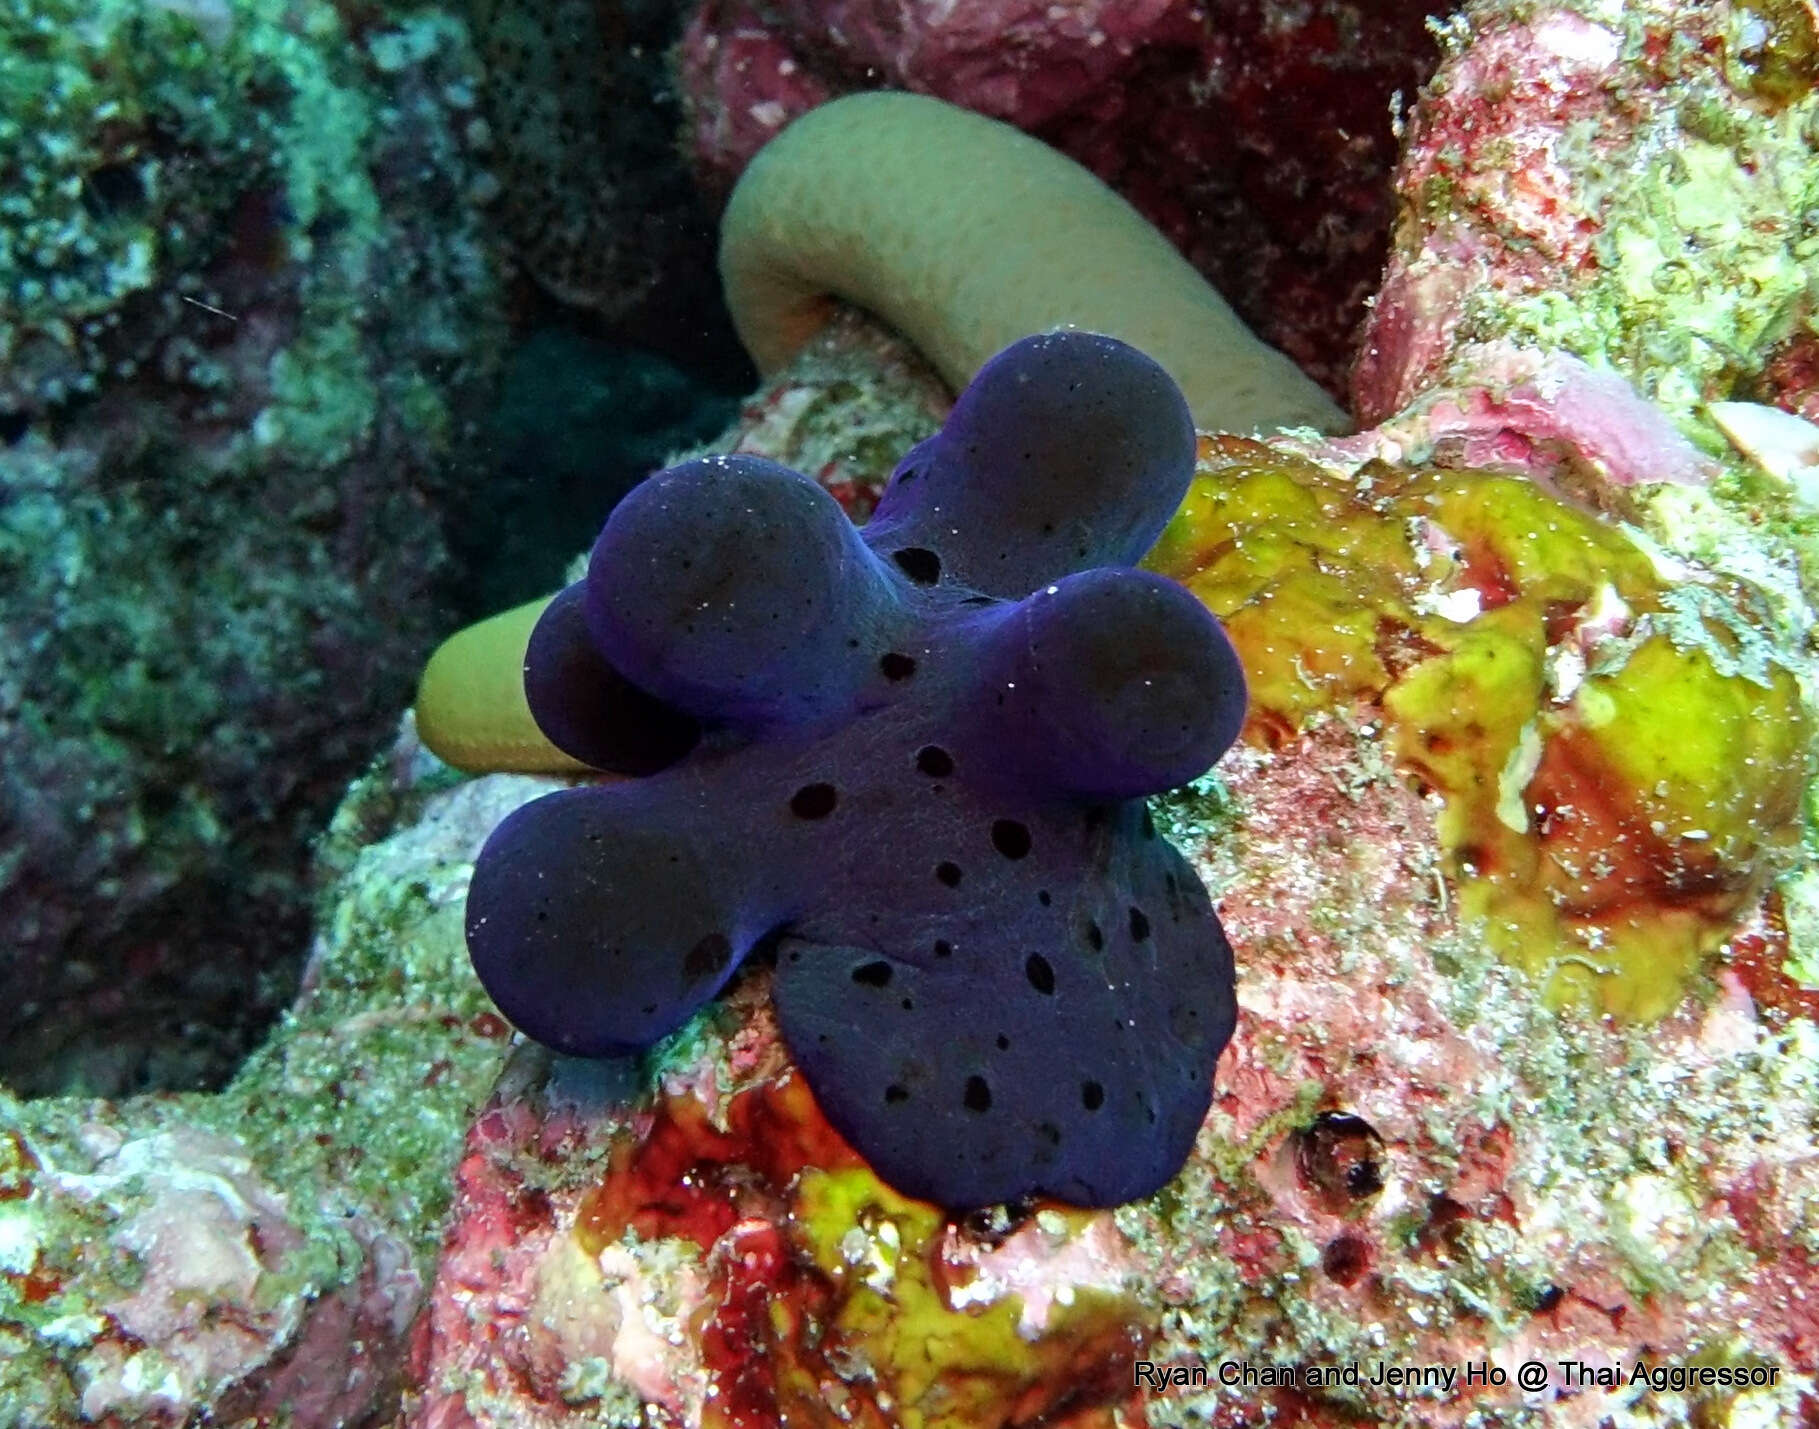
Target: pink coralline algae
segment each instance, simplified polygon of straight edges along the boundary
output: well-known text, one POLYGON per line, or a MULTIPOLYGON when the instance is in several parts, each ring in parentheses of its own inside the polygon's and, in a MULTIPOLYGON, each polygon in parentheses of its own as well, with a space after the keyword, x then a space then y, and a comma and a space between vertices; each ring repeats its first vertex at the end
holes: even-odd
POLYGON ((1289 5, 1276 0, 1163 0, 1061 6, 1013 0, 887 4, 874 0, 789 0, 784 5, 712 0, 697 11, 681 46, 681 79, 694 164, 712 188, 727 189, 759 147, 798 114, 836 95, 880 86, 927 93, 1019 126, 1080 161, 1129 199, 1217 284, 1264 339, 1291 355, 1335 394, 1343 390, 1352 337, 1381 269, 1391 210, 1392 95, 1411 97, 1436 59, 1424 22, 1453 8, 1447 3, 1341 0, 1289 5))
POLYGON ((1374 304, 1354 381, 1354 399, 1363 421, 1378 421, 1400 410, 1433 381, 1467 317, 1467 299, 1479 283, 1545 293, 1598 268, 1592 242, 1599 229, 1596 194, 1578 185, 1555 140, 1572 125, 1588 129, 1595 152, 1607 156, 1634 137, 1634 128, 1605 82, 1620 51, 1616 33, 1558 8, 1536 23, 1492 31, 1464 53, 1416 114, 1398 176, 1400 192, 1412 201, 1398 234, 1395 266, 1374 304), (1434 232, 1422 234, 1424 262, 1408 262, 1407 245, 1420 215, 1419 198, 1434 190, 1434 232))
POLYGON ((1680 0, 1640 0, 1624 5, 1477 6, 1442 30, 1447 55, 1410 119, 1396 182, 1400 205, 1388 271, 1365 323, 1352 385, 1355 413, 1365 425, 1387 420, 1435 387, 1470 379, 1474 345, 1499 339, 1569 352, 1620 372, 1673 417, 1687 419, 1701 402, 1742 396, 1808 412, 1814 388, 1805 266, 1811 262, 1813 177, 1805 138, 1815 50, 1815 18, 1802 3, 1687 4, 1680 0))
POLYGON ((1593 368, 1572 354, 1502 343, 1466 344, 1448 350, 1459 377, 1419 396, 1407 407, 1363 433, 1325 443, 1321 449, 1360 461, 1374 456, 1393 461, 1418 451, 1453 466, 1519 472, 1552 488, 1587 496, 1596 504, 1608 504, 1615 490, 1653 482, 1697 486, 1711 481, 1719 467, 1688 440, 1658 407, 1641 398, 1621 375, 1593 368))

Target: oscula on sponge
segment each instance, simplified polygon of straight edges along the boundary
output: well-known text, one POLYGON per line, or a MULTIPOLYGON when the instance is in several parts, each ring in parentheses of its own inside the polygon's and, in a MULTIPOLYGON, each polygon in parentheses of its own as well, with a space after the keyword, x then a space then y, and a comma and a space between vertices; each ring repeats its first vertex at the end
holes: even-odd
POLYGON ((530 640, 525 689, 545 734, 577 759, 642 778, 550 794, 507 819, 482 851, 468 900, 468 943, 483 983, 522 1031, 566 1052, 607 1056, 652 1045, 710 1000, 755 947, 775 948, 775 999, 785 1039, 831 1122, 900 1190, 956 1208, 1041 1192, 1084 1204, 1112 1204, 1153 1192, 1180 1168, 1208 1107, 1213 1066, 1234 1025, 1233 958, 1205 890, 1139 801, 1202 773, 1237 736, 1246 697, 1236 654, 1205 607, 1174 581, 1133 569, 1180 501, 1192 469, 1195 436, 1181 393, 1153 361, 1111 338, 1064 332, 1018 342, 983 368, 941 434, 911 451, 863 533, 813 481, 755 457, 706 458, 654 476, 613 512, 584 579, 558 597, 530 640))

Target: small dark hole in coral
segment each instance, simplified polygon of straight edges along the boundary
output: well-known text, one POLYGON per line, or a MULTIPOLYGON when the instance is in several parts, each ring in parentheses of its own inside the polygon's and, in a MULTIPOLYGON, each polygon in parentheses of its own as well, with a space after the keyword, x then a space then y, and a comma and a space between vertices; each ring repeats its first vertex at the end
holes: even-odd
POLYGON ((144 181, 135 165, 124 162, 105 164, 86 176, 85 206, 93 216, 102 218, 120 215, 129 215, 143 206, 147 197, 144 181))
POLYGON ((790 810, 796 817, 809 820, 821 819, 833 811, 837 802, 837 792, 833 785, 826 783, 815 783, 800 787, 790 799, 790 810))
POLYGON ((0 443, 10 447, 22 440, 31 427, 31 417, 27 412, 15 410, 0 410, 0 443))
POLYGON ((1062 1138, 1060 1129, 1052 1123, 1044 1122, 1038 1125, 1038 1133, 1052 1146, 1059 1146, 1062 1138))
POLYGON ((941 573, 941 562, 935 552, 926 548, 908 547, 893 553, 892 559, 911 581, 920 585, 933 585, 939 581, 941 573))
POLYGON ((880 658, 879 664, 882 673, 891 681, 900 681, 912 675, 916 668, 915 659, 897 652, 888 652, 880 658))
POLYGON ((908 1099, 909 1093, 907 1089, 898 1084, 891 1084, 886 1087, 884 1094, 884 1099, 887 1104, 898 1104, 908 1099))
POLYGON ((950 941, 942 939, 937 939, 934 944, 933 949, 935 955, 939 957, 950 957, 954 949, 950 941))
POLYGON ((993 1103, 989 1086, 984 1078, 976 1074, 968 1077, 963 1094, 963 1103, 968 1110, 978 1113, 987 1112, 993 1103))
POLYGON ((1296 1133, 1295 1150, 1296 1169, 1301 1183, 1331 1213, 1342 1213, 1376 1196, 1383 1190, 1382 1140, 1365 1120, 1347 1113, 1330 1111, 1319 1114, 1311 1124, 1296 1133))
POLYGON ((876 960, 860 965, 852 970, 851 977, 855 983, 878 988, 883 988, 889 985, 892 979, 892 969, 886 961, 876 960))
POLYGON ((1545 1314, 1554 1310, 1564 1298, 1565 1293, 1559 1286, 1550 1284, 1535 1296, 1533 1306, 1534 1313, 1545 1314))
POLYGON ((725 969, 731 957, 732 948, 730 941, 724 934, 716 932, 702 937, 685 956, 683 968, 685 979, 692 982, 715 976, 725 969))
POLYGON ((1440 1250, 1449 1252, 1455 1250, 1465 1224, 1471 1219, 1471 1213, 1462 1203, 1441 1193, 1430 1198, 1427 1221, 1416 1233, 1416 1243, 1424 1250, 1440 1250))
POLYGON ((918 479, 920 472, 915 466, 904 467, 899 473, 898 480, 900 484, 907 484, 918 479))
POLYGON ((548 921, 548 912, 540 909, 536 915, 536 922, 543 923, 548 921))
POLYGON ((1031 838, 1027 826, 1017 820, 1000 819, 993 822, 991 836, 994 847, 1006 858, 1014 860, 1023 858, 1030 852, 1031 838))
POLYGON ((959 604, 966 606, 983 606, 995 603, 994 598, 987 596, 977 595, 964 598, 959 604))
POLYGON ((906 997, 901 1000, 900 1006, 903 1011, 912 1011, 914 1007, 913 999, 906 997))
POLYGON ((1048 960, 1038 953, 1032 953, 1026 958, 1025 971, 1026 977, 1032 987, 1041 994, 1052 995, 1055 987, 1055 980, 1053 970, 1048 960))
POLYGON ((1037 898, 1040 905, 1046 907, 1052 905, 1052 897, 1048 890, 1038 890, 1037 898))
POLYGON ((1104 1103, 1104 1090, 1102 1085, 1095 1080, 1086 1080, 1081 1085, 1081 1094, 1083 1107, 1089 1111, 1097 1111, 1104 1103))
POLYGON ((1322 1267, 1327 1276, 1343 1287, 1349 1288, 1357 1283, 1368 1270, 1370 1262, 1369 1248, 1363 1240, 1354 1235, 1342 1234, 1327 1244, 1322 1256, 1322 1267))
POLYGON ((1036 1203, 1030 1197, 1020 1197, 1011 1201, 969 1212, 957 1223, 969 1238, 989 1248, 995 1248, 1028 1221, 1036 1212, 1036 1203))
POLYGON ((1105 940, 1103 932, 1096 921, 1088 920, 1085 931, 1085 939, 1094 952, 1098 952, 1103 950, 1105 940))
POLYGON ((1129 927, 1130 935, 1133 941, 1141 942, 1148 938, 1151 928, 1149 920, 1141 910, 1133 906, 1129 910, 1129 927))
POLYGON ((944 861, 936 866, 935 873, 936 878, 944 885, 951 888, 958 886, 962 878, 962 872, 958 865, 950 861, 944 861))
POLYGON ((944 749, 938 746, 928 745, 919 750, 916 757, 916 764, 918 771, 933 778, 941 778, 952 774, 955 766, 951 755, 944 749))
POLYGON ((649 1016, 654 1014, 657 1009, 657 1005, 653 1003, 644 1005, 642 1011, 644 1015, 649 1016))
POLYGON ((1008 1050, 1011 1044, 1010 1040, 1006 1034, 1001 1033, 996 1036, 996 1045, 999 1050, 1008 1050))

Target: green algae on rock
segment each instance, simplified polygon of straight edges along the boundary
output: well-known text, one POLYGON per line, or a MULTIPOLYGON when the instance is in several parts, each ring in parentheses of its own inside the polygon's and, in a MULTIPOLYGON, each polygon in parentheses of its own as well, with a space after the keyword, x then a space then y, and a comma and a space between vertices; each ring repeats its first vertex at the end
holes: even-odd
POLYGON ((18 951, 1 975, 0 1071, 25 1092, 219 1086, 287 998, 308 934, 307 840, 388 729, 432 631, 446 559, 434 503, 459 497, 474 473, 464 433, 498 348, 499 290, 473 192, 482 177, 465 96, 475 67, 461 24, 443 12, 405 5, 364 9, 357 25, 321 0, 181 5, 23 0, 0 10, 0 488, 0 635, 10 652, 0 783, 23 792, 0 811, 0 938, 18 951))
POLYGON ((1514 476, 1436 468, 1404 470, 1376 460, 1345 473, 1232 438, 1207 443, 1194 488, 1149 561, 1193 588, 1225 622, 1251 680, 1253 735, 1280 744, 1320 713, 1367 705, 1384 718, 1399 760, 1447 800, 1439 825, 1464 906, 1500 953, 1543 980, 1553 1001, 1581 1000, 1628 1016, 1656 1017, 1678 1002, 1685 980, 1729 934, 1797 838, 1814 726, 1794 675, 1759 631, 1754 594, 1736 580, 1666 579, 1631 537, 1514 476))

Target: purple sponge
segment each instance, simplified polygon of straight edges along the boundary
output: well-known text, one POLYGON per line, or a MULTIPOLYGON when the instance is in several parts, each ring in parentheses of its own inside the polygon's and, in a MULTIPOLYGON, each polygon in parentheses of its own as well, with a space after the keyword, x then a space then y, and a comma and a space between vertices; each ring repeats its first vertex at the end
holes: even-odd
POLYGON ((1235 738, 1245 709, 1242 671, 1216 620, 1181 586, 1133 568, 1186 491, 1195 443, 1186 403, 1156 363, 1112 338, 1061 332, 1020 341, 983 367, 940 434, 911 451, 863 533, 811 480, 755 457, 706 458, 657 474, 627 497, 605 525, 584 580, 558 597, 532 638, 525 679, 533 712, 552 741, 585 761, 641 779, 551 794, 508 817, 484 847, 468 898, 468 945, 483 984, 519 1029, 561 1051, 598 1057, 645 1049, 712 999, 757 944, 776 948, 775 1000, 784 1037, 831 1123, 899 1190, 960 1210, 1040 1192, 1085 1205, 1110 1205, 1155 1191, 1182 1165, 1210 1100, 1213 1066, 1235 1023, 1232 955, 1200 879, 1156 830, 1141 800, 1202 773, 1235 738))

